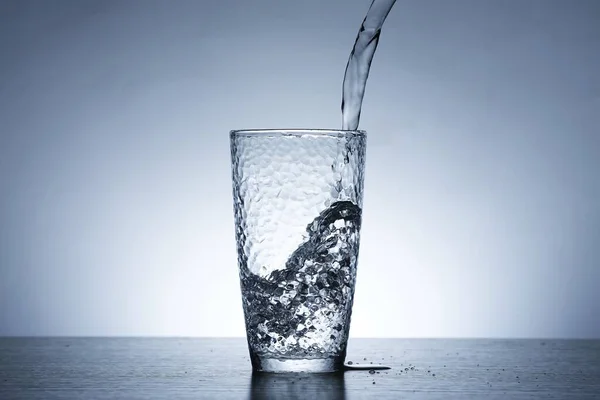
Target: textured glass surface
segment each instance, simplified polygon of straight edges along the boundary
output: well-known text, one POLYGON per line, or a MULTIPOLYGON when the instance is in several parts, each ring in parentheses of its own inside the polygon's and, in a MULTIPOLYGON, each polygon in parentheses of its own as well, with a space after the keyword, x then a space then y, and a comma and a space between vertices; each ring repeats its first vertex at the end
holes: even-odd
POLYGON ((266 359, 304 360, 331 359, 343 362, 350 321, 355 282, 361 220, 366 134, 358 131, 290 130, 286 131, 235 131, 231 133, 232 172, 238 260, 248 341, 255 368, 259 369, 266 359))

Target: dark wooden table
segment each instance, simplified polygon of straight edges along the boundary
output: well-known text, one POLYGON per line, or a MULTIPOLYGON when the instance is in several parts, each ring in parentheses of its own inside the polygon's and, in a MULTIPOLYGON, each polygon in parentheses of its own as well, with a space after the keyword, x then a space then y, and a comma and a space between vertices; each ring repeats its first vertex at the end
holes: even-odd
POLYGON ((241 339, 120 338, 0 338, 0 399, 263 399, 428 399, 537 399, 542 398, 565 399, 600 399, 600 341, 522 340, 445 340, 355 339, 350 341, 347 361, 364 364, 385 364, 391 366, 391 370, 374 373, 367 371, 348 371, 342 374, 252 374, 245 341, 241 339))

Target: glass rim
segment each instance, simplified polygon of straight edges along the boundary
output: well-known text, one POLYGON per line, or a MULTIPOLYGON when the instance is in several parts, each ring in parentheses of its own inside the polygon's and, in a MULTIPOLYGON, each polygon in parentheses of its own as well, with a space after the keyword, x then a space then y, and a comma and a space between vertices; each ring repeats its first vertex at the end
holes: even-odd
POLYGON ((367 132, 363 130, 352 130, 330 129, 312 129, 291 128, 287 129, 250 129, 230 130, 230 137, 290 137, 288 136, 296 137, 311 136, 336 137, 359 136, 366 137, 367 132))

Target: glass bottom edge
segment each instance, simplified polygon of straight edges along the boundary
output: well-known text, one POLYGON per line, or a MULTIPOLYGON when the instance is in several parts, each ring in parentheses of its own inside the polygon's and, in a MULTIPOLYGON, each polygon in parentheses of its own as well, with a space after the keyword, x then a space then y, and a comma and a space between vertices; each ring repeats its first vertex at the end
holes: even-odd
POLYGON ((255 355, 252 359, 252 367, 255 372, 284 373, 293 373, 297 372, 310 373, 325 373, 338 372, 343 370, 344 357, 333 357, 321 359, 281 359, 257 356, 255 355))

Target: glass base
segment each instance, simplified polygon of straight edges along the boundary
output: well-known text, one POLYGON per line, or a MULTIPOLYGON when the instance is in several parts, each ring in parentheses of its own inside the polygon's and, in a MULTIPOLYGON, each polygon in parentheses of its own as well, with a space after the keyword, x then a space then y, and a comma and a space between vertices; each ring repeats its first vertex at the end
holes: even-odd
POLYGON ((254 356, 252 359, 252 365, 254 370, 260 372, 284 373, 291 372, 324 373, 343 371, 344 357, 337 357, 322 359, 280 359, 254 356))

